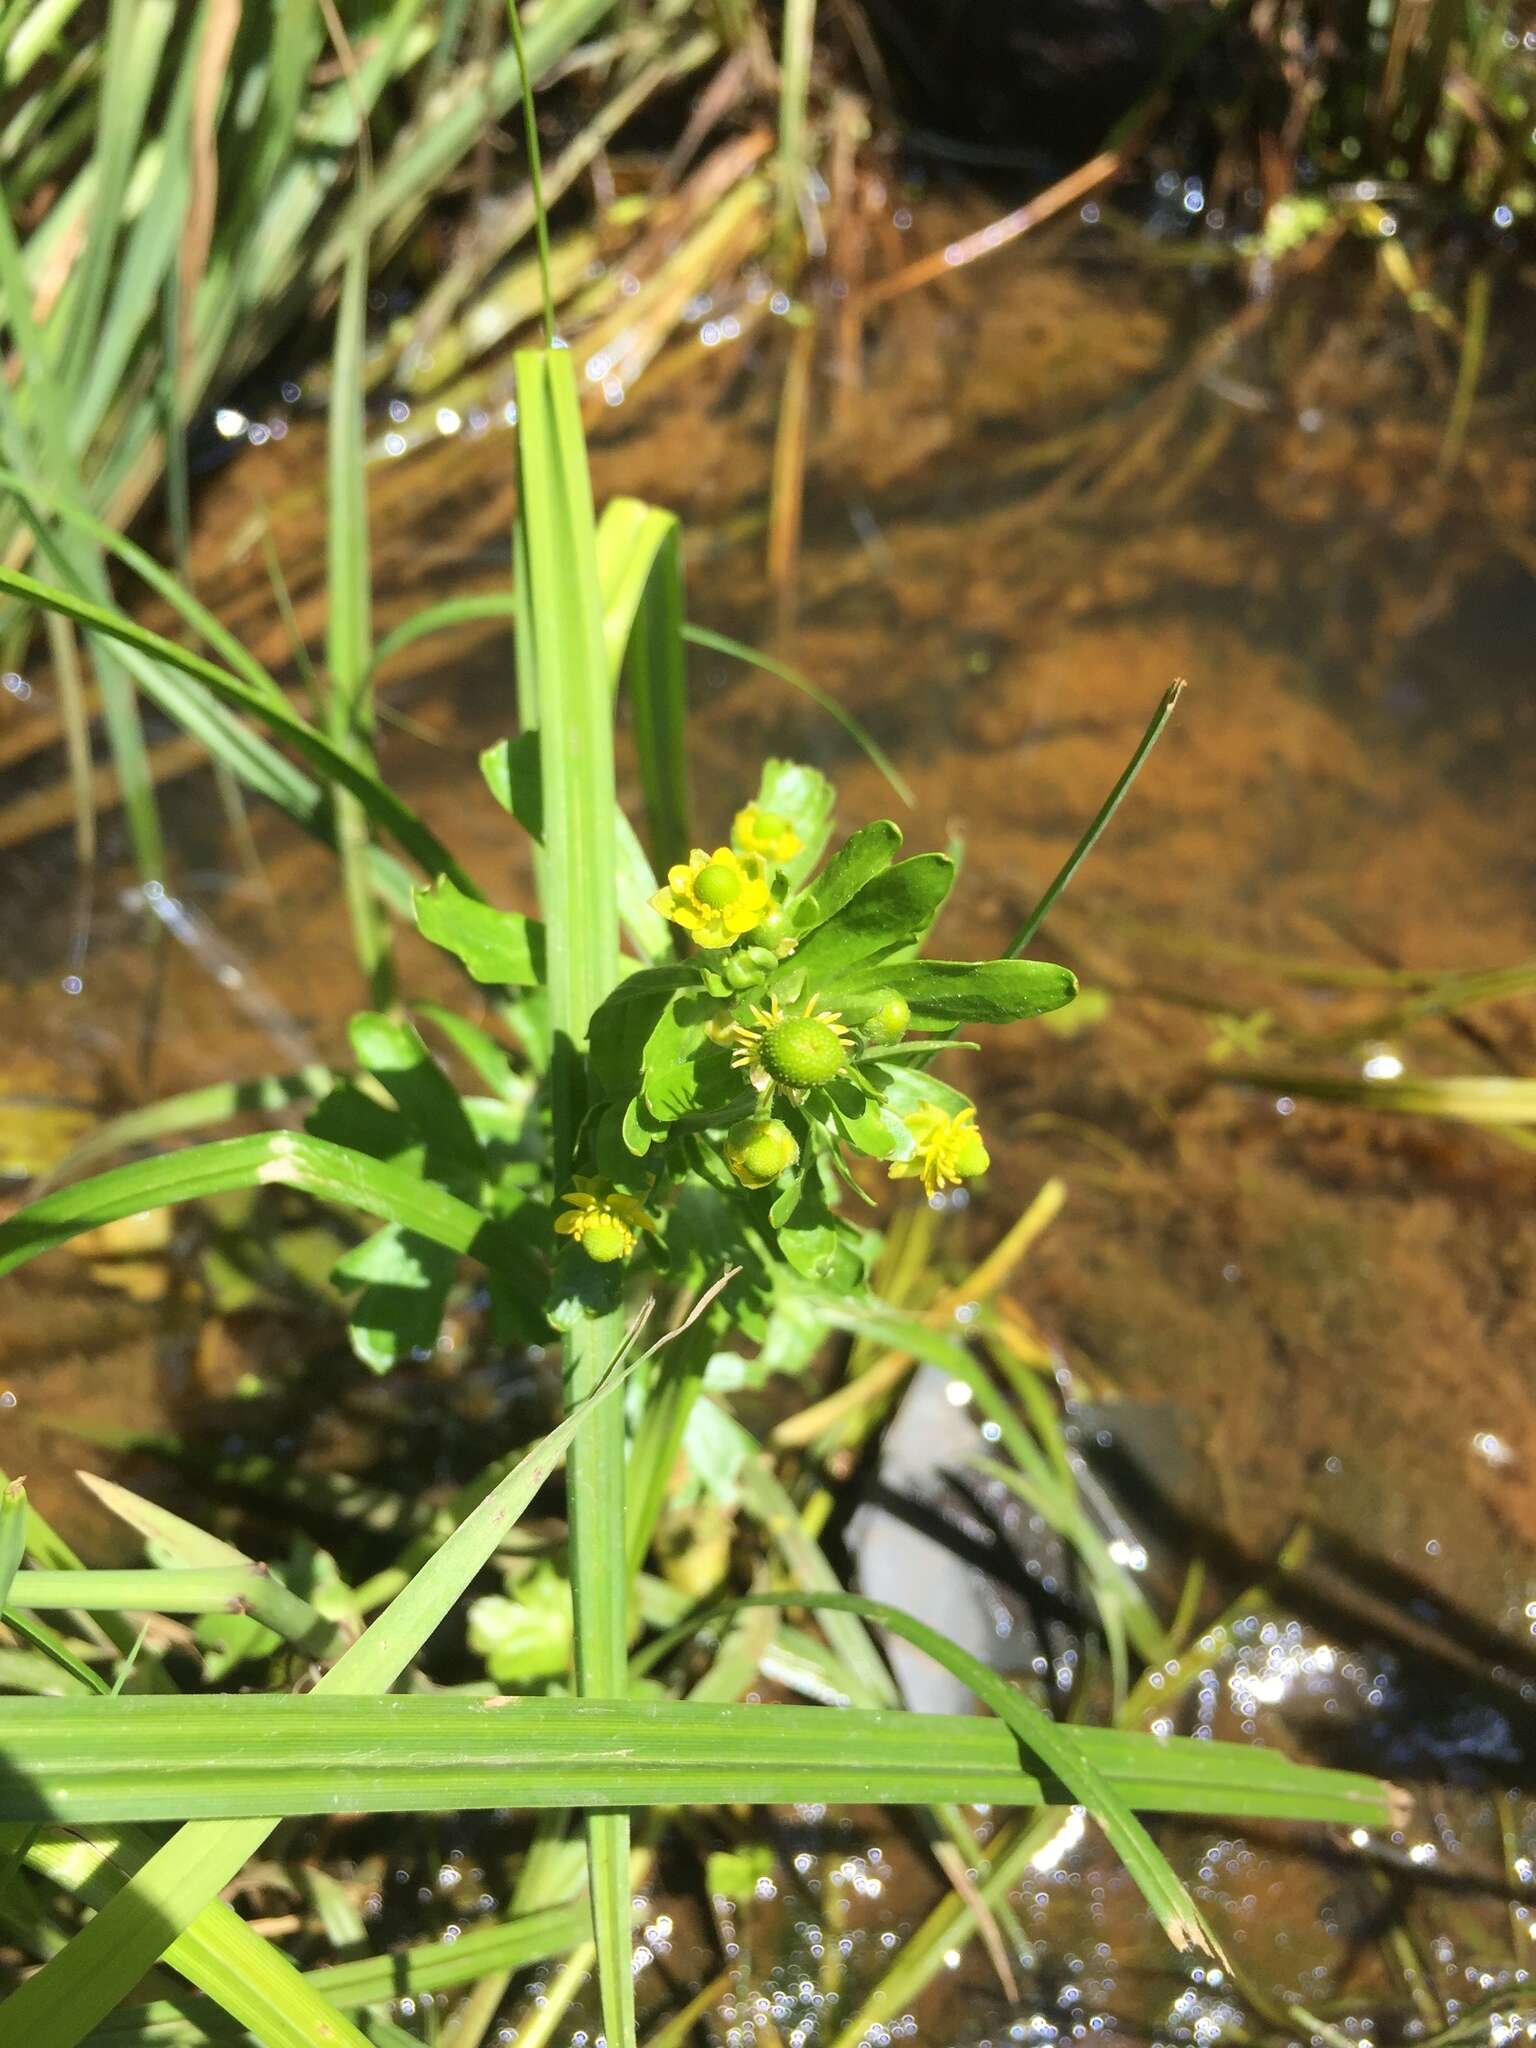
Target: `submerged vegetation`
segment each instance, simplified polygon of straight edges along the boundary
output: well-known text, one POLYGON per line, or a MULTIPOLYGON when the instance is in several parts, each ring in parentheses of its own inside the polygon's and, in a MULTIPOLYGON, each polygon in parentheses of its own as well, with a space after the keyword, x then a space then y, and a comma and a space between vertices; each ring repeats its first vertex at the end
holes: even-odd
MULTIPOLYGON (((346 2043, 881 2044, 976 1946, 998 2035, 1045 2041, 1020 1984, 1068 1974, 1020 1894, 1095 1828, 1116 1860, 1092 1913, 1148 1981, 1140 2026, 1178 2040, 1502 2039, 1523 2012, 1523 1963, 1459 1996, 1438 1989, 1403 1903, 1411 1801, 1321 1737, 1302 1758, 1250 1739, 1274 1669, 1312 1670, 1287 1598, 1521 1702, 1521 1675, 1427 1619, 1412 1584, 1377 1609, 1328 1580, 1330 1546, 1299 1530, 1255 1584, 1189 1551, 1151 1563, 1082 1454, 1082 1389, 1012 1293, 1064 1199, 1048 1180, 971 1265, 945 1225, 1006 1163, 991 1109, 962 1091, 973 1028, 1033 1059, 1121 999, 1113 963, 1074 943, 1093 984, 1029 954, 1170 718, 1176 684, 1074 851, 994 958, 931 956, 957 877, 956 851, 904 853, 902 829, 757 735, 751 692, 772 677, 833 714, 859 774, 909 792, 874 737, 791 666, 691 621, 679 519, 631 496, 594 509, 582 413, 611 406, 724 275, 743 320, 789 325, 767 547, 779 598, 793 585, 816 344, 856 367, 868 311, 1123 183, 1256 289, 1201 357, 1216 372, 1267 316, 1273 277, 1361 234, 1450 370, 1444 460, 1460 461, 1489 333, 1492 266, 1521 245, 1531 209, 1529 51, 1503 11, 1434 1, 1359 23, 1175 8, 1161 82, 1104 115, 1103 149, 977 237, 885 268, 850 226, 889 165, 877 116, 916 90, 882 8, 545 4, 528 15, 404 0, 386 8, 108 6, 75 43, 66 4, 11 9, 0 260, 12 374, 0 387, 10 644, 46 636, 74 775, 77 853, 97 859, 90 719, 104 718, 147 904, 166 896, 145 705, 212 761, 236 832, 253 797, 310 837, 347 922, 326 971, 356 986, 345 1055, 195 1088, 95 1126, 0 1224, 0 1272, 179 1204, 211 1300, 298 1299, 310 1332, 239 1383, 207 1432, 149 1446, 181 1470, 177 1493, 88 1481, 136 1562, 92 1569, 9 1474, 0 1497, 0 1958, 13 1974, 0 2043, 346 2043), (324 660, 271 667, 190 583, 191 476, 204 439, 249 432, 241 389, 303 355, 330 318, 330 364, 293 385, 326 421, 324 660), (510 581, 469 583, 382 634, 370 567, 369 414, 403 391, 448 412, 496 402, 518 437, 510 581), (848 1516, 893 1418, 931 1380, 977 1424, 959 1459, 975 1520, 1028 1545, 1036 1654, 1004 1675, 932 1588, 876 1585, 848 1516), (1387 1987, 1364 2021, 1274 1984, 1191 1867, 1177 1822, 1294 1823, 1368 1875, 1387 1987), (451 808, 490 791, 517 856, 480 863, 394 784, 381 747, 383 662, 466 622, 510 636, 496 741, 451 808), (689 647, 738 662, 751 677, 729 784, 695 807, 689 647), (877 1947, 859 1916, 891 1868, 849 1853, 839 1810, 893 1811, 912 1907, 877 1947), (362 1388, 377 1401, 376 1455, 318 1474, 292 1445, 362 1388), (649 120, 682 137, 663 168, 635 176, 607 150, 649 120), (911 1651, 987 1713, 909 1710, 911 1651), (1409 235, 1353 173, 1410 184, 1432 230, 1409 235), (782 1877, 786 1929, 771 1964, 749 1932, 782 1877), (620 713, 628 718, 643 805, 620 806, 620 713), (156 632, 117 596, 133 579, 171 620, 156 632), (1477 222, 1470 265, 1440 230, 1477 222), (689 1967, 663 1967, 689 1917, 689 1967), (1216 1721, 1225 1672, 1240 1714, 1216 1721)), ((1249 956, 1185 935, 1222 992, 1152 987, 1210 1033, 1198 1085, 1460 1118, 1528 1143, 1529 1079, 1405 1075, 1401 1034, 1531 991, 1530 969, 1448 976, 1249 956), (1321 1032, 1286 1009, 1289 986, 1360 996, 1361 1016, 1321 1032)), ((1064 520, 1154 468, 1201 380, 1185 377, 1049 458, 1064 520)), ((1501 1807, 1508 1878, 1485 1885, 1519 1946, 1522 1829, 1501 1807)))

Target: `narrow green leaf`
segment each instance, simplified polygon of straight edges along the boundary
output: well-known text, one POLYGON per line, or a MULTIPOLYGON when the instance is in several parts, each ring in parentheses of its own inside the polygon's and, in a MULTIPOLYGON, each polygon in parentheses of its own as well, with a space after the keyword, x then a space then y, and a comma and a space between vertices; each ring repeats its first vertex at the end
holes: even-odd
MULTIPOLYGON (((517 658, 524 727, 539 732, 544 837, 539 879, 547 934, 553 1175, 558 1190, 570 1184, 584 1107, 582 1057, 594 1013, 619 977, 619 936, 612 710, 591 492, 573 364, 569 352, 517 355, 519 481, 517 658)), ((577 1688, 585 1697, 619 1697, 626 1690, 625 1447, 622 1409, 610 1403, 573 1448, 568 1477, 577 1688)), ((613 2048, 633 2047, 627 1817, 592 1813, 586 1821, 594 1929, 599 1953, 605 2028, 613 2048)), ((618 1316, 577 1310, 564 1337, 563 1370, 568 1407, 590 1398, 618 1343, 618 1316)))
POLYGON ((24 1483, 19 1479, 14 1479, 0 1493, 0 1609, 4 1608, 11 1596, 11 1589, 25 1553, 27 1534, 28 1507, 24 1483))
POLYGON ((495 591, 488 593, 450 600, 424 608, 401 623, 379 642, 374 652, 373 665, 376 670, 395 654, 422 638, 439 631, 450 630, 460 625, 490 619, 513 619, 516 602, 510 592, 495 591))
POLYGON ((34 1571, 17 1573, 9 1596, 15 1607, 25 1612, 69 1610, 206 1615, 244 1611, 313 1658, 333 1655, 343 1642, 335 1627, 258 1565, 236 1567, 69 1572, 34 1571))
POLYGON ((473 885, 435 836, 384 784, 341 752, 326 737, 245 680, 137 624, 111 609, 13 570, 0 568, 0 587, 34 605, 74 619, 91 630, 137 650, 204 685, 222 702, 249 713, 305 756, 325 778, 352 792, 372 818, 430 875, 448 874, 466 893, 475 894, 473 885))
MULTIPOLYGON (((214 1900, 166 1950, 166 1960, 206 1994, 198 2009, 214 2022, 214 2033, 246 2034, 270 2048, 364 2048, 365 2038, 311 1980, 301 1975, 277 1945, 261 1937, 223 1900, 214 1900)), ((107 1907, 153 1853, 153 1839, 135 1828, 119 1828, 38 1839, 28 1853, 28 1865, 61 1890, 98 1909, 107 1907)), ((0 2038, 10 2018, 9 2006, 0 2009, 0 2038)), ((69 2035, 68 2014, 61 2021, 60 2039, 69 2035)), ((143 2012, 142 2006, 121 2014, 120 2021, 143 2012)))
MULTIPOLYGON (((358 204, 354 207, 336 315, 327 434, 327 723, 336 750, 368 771, 373 771, 372 602, 364 427, 363 354, 369 247, 370 154, 364 137, 358 160, 358 204)), ((375 897, 368 864, 370 814, 350 790, 336 791, 336 827, 343 886, 357 959, 376 1005, 388 1003, 393 989, 392 945, 388 926, 375 897)))
POLYGON ((41 1198, 0 1223, 0 1275, 90 1229, 161 1206, 251 1186, 280 1184, 375 1215, 414 1230, 458 1252, 480 1251, 488 1258, 504 1255, 496 1228, 478 1210, 429 1182, 321 1138, 285 1131, 222 1140, 120 1167, 41 1198))
MULTIPOLYGON (((260 1847, 273 1822, 267 1814, 241 1822, 203 1821, 185 1827, 147 1859, 127 1883, 59 1954, 0 2006, 0 2048, 72 2048, 136 1983, 260 1847)), ((379 1693, 395 1681, 462 1594, 552 1471, 592 1410, 610 1401, 623 1376, 615 1371, 587 1405, 574 1409, 470 1514, 367 1630, 317 1682, 311 1697, 379 1693)), ((117 1711, 131 1710, 136 1701, 121 1698, 110 1703, 117 1711)))
POLYGON ((637 752, 646 807, 649 858, 658 874, 687 857, 691 843, 689 829, 686 659, 682 634, 684 604, 681 528, 675 515, 622 498, 607 507, 599 531, 599 569, 611 659, 613 622, 628 607, 632 621, 624 643, 623 675, 631 698, 637 752), (614 580, 645 570, 637 597, 617 596, 610 584, 605 546, 621 556, 614 580))
MULTIPOLYGON (((1176 1949, 1198 1949, 1227 1964, 1223 1949, 1202 1913, 1133 1810, 1094 1761, 1080 1730, 1068 1729, 974 1657, 934 1629, 890 1605, 854 1594, 826 1592, 800 1595, 801 1603, 814 1611, 854 1613, 907 1640, 964 1682, 998 1717, 1024 1749, 1097 1820, 1176 1949)), ((725 1606, 785 1605, 782 1594, 746 1596, 725 1606)), ((78 1710, 95 1707, 95 1701, 67 1702, 78 1710)), ((1181 1750, 1205 1746, 1188 1740, 1181 1750)))
POLYGON ((1037 934, 1047 915, 1109 824, 1171 718, 1186 684, 1179 678, 1165 693, 1128 763, 1085 832, 1023 924, 1009 949, 1010 957, 1021 954, 1037 934))
POLYGON ((277 1112, 298 1103, 322 1098, 333 1085, 334 1077, 328 1068, 313 1065, 287 1075, 208 1085, 128 1112, 99 1126, 54 1168, 52 1179, 66 1180, 101 1157, 254 1111, 277 1112))
POLYGON ((853 715, 796 669, 767 654, 707 628, 689 622, 683 626, 683 638, 696 646, 734 658, 780 679, 809 698, 831 717, 874 765, 901 800, 911 809, 917 802, 910 786, 887 754, 853 715))
MULTIPOLYGON (((441 1694, 353 1697, 338 1683, 304 1695, 268 1694, 0 1700, 6 1770, 0 1778, 0 1820, 88 1826, 205 1816, 184 1832, 258 1844, 273 1815, 373 1812, 797 1803, 931 1804, 951 1800, 1022 1806, 1078 1800, 1100 1817, 1142 1811, 1304 1819, 1384 1828, 1393 1818, 1389 1790, 1372 1777, 1308 1767, 1264 1747, 1058 1725, 994 1674, 998 1718, 871 1709, 528 1697, 488 1700, 441 1694)), ((969 1682, 985 1669, 902 1613, 858 1596, 796 1588, 738 1603, 809 1608, 908 1634, 969 1682)))

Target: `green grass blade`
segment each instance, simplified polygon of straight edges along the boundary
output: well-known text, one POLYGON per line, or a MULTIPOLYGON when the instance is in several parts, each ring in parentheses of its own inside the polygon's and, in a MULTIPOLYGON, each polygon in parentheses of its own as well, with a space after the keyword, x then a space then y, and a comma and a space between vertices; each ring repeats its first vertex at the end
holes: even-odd
POLYGON ((11 1596, 11 1589, 25 1553, 28 1521, 28 1506, 23 1480, 17 1479, 11 1481, 0 1494, 0 1610, 5 1607, 11 1596))
MULTIPOLYGON (((31 287, 15 236, 7 194, 0 188, 0 295, 12 333, 21 380, 14 393, 8 380, 0 380, 0 420, 8 462, 29 469, 37 465, 70 489, 74 478, 74 460, 68 431, 66 383, 55 375, 48 346, 31 315, 31 287), (22 424, 17 398, 23 393, 30 402, 36 450, 22 424)), ((113 754, 137 865, 144 881, 160 879, 164 870, 164 853, 146 747, 133 688, 120 663, 104 648, 92 648, 100 686, 103 719, 113 754)), ((30 518, 36 538, 66 561, 76 581, 99 597, 107 596, 108 587, 102 559, 76 535, 54 535, 36 517, 30 518)))
MULTIPOLYGON (((800 1603, 815 1611, 855 1614, 909 1641, 967 1685, 998 1716, 1024 1749, 1097 1820, 1176 1950, 1197 1949, 1227 1963, 1217 1937, 1140 1820, 1083 1747, 1080 1730, 1066 1728, 970 1654, 922 1622, 882 1602, 847 1593, 800 1594, 800 1603)), ((734 1605, 783 1605, 782 1595, 753 1595, 734 1605)))
MULTIPOLYGON (((268 2048, 362 2048, 365 2039, 314 1981, 301 1975, 276 1945, 263 1939, 224 1901, 215 1901, 166 1949, 166 1959, 206 1995, 205 2003, 215 2021, 227 2013, 231 2034, 253 2036, 268 2048)), ((154 1851, 152 1839, 134 1828, 40 1840, 28 1851, 28 1864, 62 1890, 99 1909, 106 1907, 154 1851)), ((9 2016, 9 2005, 0 2009, 0 2035, 9 2016)))
POLYGON ((180 616, 228 666, 252 686, 281 703, 284 695, 273 677, 174 574, 169 573, 142 548, 87 510, 38 480, 26 478, 16 471, 0 467, 0 489, 16 493, 117 557, 180 616))
MULTIPOLYGON (((259 1819, 192 1822, 156 1851, 66 1947, 0 2007, 0 2048, 72 2048, 136 1983, 260 1847, 273 1822, 266 1812, 259 1819)), ((381 1692, 396 1680, 468 1586, 555 1467, 584 1422, 611 1402, 623 1375, 615 1372, 586 1405, 576 1408, 479 1504, 366 1631, 318 1681, 310 1698, 381 1692)), ((133 1700, 111 1701, 117 1711, 131 1711, 133 1700)))
MULTIPOLYGON (((581 1115, 582 1057, 592 1013, 617 980, 619 953, 612 706, 591 495, 573 364, 568 351, 517 356, 519 525, 518 687, 539 735, 544 857, 539 872, 546 930, 548 1003, 553 1042, 551 1085, 553 1178, 559 1191, 570 1184, 581 1115)), ((577 1687, 585 1697, 621 1698, 627 1687, 624 1427, 622 1410, 610 1403, 573 1449, 568 1478, 577 1687)), ((633 2048, 628 1817, 600 1813, 586 1817, 589 1869, 606 2030, 613 2048, 633 2048)), ((572 1407, 589 1396, 617 1348, 620 1320, 615 1311, 576 1307, 564 1335, 565 1400, 572 1407)))
POLYGON ((489 619, 511 620, 515 616, 516 602, 511 592, 498 591, 446 601, 427 607, 414 614, 384 636, 375 649, 373 664, 376 671, 392 657, 417 641, 434 633, 489 619))
POLYGON ((10 1605, 23 1612, 66 1610, 204 1615, 245 1611, 310 1658, 327 1658, 338 1653, 346 1641, 333 1624, 258 1565, 78 1572, 27 1571, 16 1574, 9 1595, 10 1605))
POLYGON ((540 282, 545 344, 552 349, 556 340, 555 310, 552 284, 548 221, 543 192, 542 165, 532 81, 522 27, 519 0, 506 0, 510 33, 519 69, 519 91, 524 119, 525 143, 532 200, 540 282))
POLYGON ((1026 919, 1009 948, 1008 957, 1014 957, 1023 952, 1037 934, 1049 912, 1112 819, 1173 714, 1186 684, 1179 678, 1165 694, 1123 772, 1070 855, 1026 919))
POLYGON ((96 202, 90 210, 86 247, 55 310, 54 323, 68 338, 61 352, 61 383, 70 390, 78 385, 96 341, 122 223, 121 213, 161 55, 176 15, 174 0, 113 0, 108 13, 104 77, 98 100, 100 119, 96 140, 96 202))
MULTIPOLYGON (((686 662, 682 634, 684 607, 681 531, 676 516, 622 499, 606 512, 601 537, 608 537, 615 513, 635 526, 625 551, 629 564, 645 563, 645 574, 632 608, 632 626, 625 639, 623 674, 630 691, 636 744, 646 808, 650 857, 658 875, 687 858, 691 843, 689 829, 686 662)), ((616 607, 605 602, 605 625, 616 607)), ((604 578, 605 601, 611 587, 604 578)))
POLYGON ((323 776, 354 794, 371 817, 431 876, 447 872, 469 895, 479 893, 435 835, 383 784, 341 752, 326 737, 242 678, 142 627, 108 607, 18 572, 0 568, 0 587, 36 606, 73 618, 92 632, 137 650, 204 685, 220 702, 248 713, 295 747, 323 776))
MULTIPOLYGON (((270 1815, 375 1812, 738 1804, 931 1804, 950 1800, 1025 1807, 1079 1800, 1085 1775, 1095 1792, 1090 1811, 1214 1814, 1387 1828, 1397 1808, 1390 1790, 1371 1777, 1309 1767, 1264 1747, 1052 1724, 1047 1738, 1064 1768, 1021 1758, 1019 1729, 1000 1718, 876 1709, 527 1697, 491 1701, 440 1693, 356 1698, 332 1682, 348 1669, 345 1656, 313 1693, 0 1700, 0 1820, 100 1826, 212 1816, 195 1824, 210 1834, 226 1818, 233 1834, 271 1825, 270 1815)), ((893 1611, 852 1595, 754 1595, 750 1605, 843 1606, 889 1628, 893 1611)), ((1016 1717, 1024 1697, 996 1678, 993 1686, 1016 1717)))
POLYGON ((807 106, 815 26, 816 0, 787 0, 783 11, 779 97, 778 186, 776 243, 780 264, 787 264, 799 238, 801 204, 807 199, 807 106))
POLYGON ((1297 1069, 1219 1069, 1218 1079, 1281 1095, 1297 1096, 1401 1114, 1430 1115, 1493 1128, 1512 1128, 1536 1124, 1536 1078, 1498 1075, 1412 1076, 1376 1080, 1297 1069))
MULTIPOLYGON (((35 1564, 44 1569, 78 1571, 83 1569, 81 1560, 38 1511, 29 1504, 27 1520, 27 1549, 35 1564)), ((97 1625, 97 1639, 111 1645, 123 1659, 133 1653, 137 1643, 137 1632, 132 1626, 108 1617, 97 1625)), ((141 1689, 174 1692, 177 1688, 164 1673, 157 1658, 144 1653, 141 1647, 136 1672, 141 1689)), ((108 1691, 107 1683, 94 1672, 87 1670, 88 1690, 108 1691)), ((84 1628, 89 1629, 89 1623, 83 1615, 80 1619, 84 1628)), ((0 1484, 5 1483, 6 1475, 0 1471, 0 1484)))
POLYGON ((494 1222, 434 1183, 307 1133, 281 1131, 222 1140, 122 1166, 44 1196, 0 1223, 0 1275, 92 1228, 155 1208, 253 1186, 281 1184, 415 1231, 458 1252, 508 1262, 527 1273, 531 1287, 542 1282, 529 1254, 507 1241, 494 1222))
POLYGON ((329 1068, 311 1066, 286 1075, 210 1084, 127 1112, 97 1127, 54 1168, 48 1179, 54 1183, 66 1181, 103 1157, 252 1112, 273 1113, 322 1098, 334 1087, 335 1077, 329 1068))
MULTIPOLYGON (((337 310, 327 433, 327 611, 328 725, 336 749, 373 773, 372 598, 364 424, 363 356, 369 244, 367 204, 356 207, 337 310)), ((354 948, 374 1006, 383 1007, 391 1000, 393 978, 388 927, 374 893, 368 863, 368 815, 349 792, 337 794, 337 839, 354 948)), ((369 172, 366 146, 359 155, 359 198, 366 202, 369 172)))
POLYGON ((688 643, 735 659, 776 677, 806 696, 834 720, 877 769, 901 801, 912 809, 917 801, 911 787, 887 753, 852 714, 798 670, 769 655, 708 628, 686 622, 681 631, 688 643))

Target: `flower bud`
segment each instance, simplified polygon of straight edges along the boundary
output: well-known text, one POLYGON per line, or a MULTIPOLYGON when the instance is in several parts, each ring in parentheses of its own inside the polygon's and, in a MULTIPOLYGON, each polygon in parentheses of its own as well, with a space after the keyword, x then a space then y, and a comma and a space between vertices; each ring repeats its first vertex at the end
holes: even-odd
POLYGON ((762 1188, 775 1180, 798 1160, 800 1147, 793 1134, 782 1120, 769 1117, 745 1119, 732 1127, 725 1137, 724 1150, 727 1163, 737 1180, 749 1188, 762 1188))
POLYGON ((864 1020, 860 1028, 866 1043, 875 1046, 893 1045, 903 1037, 909 1027, 911 1016, 910 1006, 906 999, 892 990, 877 991, 876 1005, 864 1020))
POLYGON ((752 946, 768 950, 776 961, 793 952, 795 943, 789 920, 782 908, 775 903, 764 915, 748 935, 752 946))
POLYGON ((760 985, 765 977, 765 971, 756 959, 752 957, 754 950, 749 948, 732 954, 726 959, 721 970, 722 977, 730 988, 743 992, 760 985))

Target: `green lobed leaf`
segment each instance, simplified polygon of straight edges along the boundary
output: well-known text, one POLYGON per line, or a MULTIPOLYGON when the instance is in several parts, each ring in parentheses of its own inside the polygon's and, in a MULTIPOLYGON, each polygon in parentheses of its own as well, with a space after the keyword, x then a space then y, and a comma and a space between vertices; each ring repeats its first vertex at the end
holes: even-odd
POLYGON ((718 1005, 705 994, 685 989, 674 995, 647 1038, 642 1054, 642 1091, 646 1107, 659 1122, 668 1124, 689 1113, 719 1114, 743 1091, 740 1077, 732 1067, 732 1049, 707 1037, 706 1026, 718 1011, 718 1005))
POLYGON ((905 998, 911 1007, 911 1029, 943 1030, 962 1023, 1004 1024, 1058 1010, 1073 1001, 1077 991, 1076 977, 1065 968, 1031 960, 1015 959, 972 962, 914 960, 863 970, 838 983, 838 993, 865 993, 886 988, 905 998))
POLYGON ((796 908, 794 918, 795 928, 804 930, 825 922, 848 902, 867 881, 889 868, 903 841, 899 828, 889 821, 872 821, 855 832, 833 857, 796 908))
POLYGON ((479 758, 483 779, 499 804, 522 825, 535 842, 543 841, 543 804, 538 732, 529 731, 495 743, 483 751, 479 758))
POLYGON ((786 818, 801 841, 801 848, 784 870, 792 886, 799 886, 816 867, 831 831, 836 799, 832 784, 818 770, 793 761, 771 758, 763 765, 756 801, 761 808, 786 818))
POLYGON ((367 1282, 347 1316, 349 1342, 356 1357, 375 1372, 385 1372, 405 1358, 424 1356, 435 1347, 456 1268, 456 1254, 419 1233, 388 1225, 336 1262, 332 1277, 338 1285, 367 1282))
POLYGON ((412 1024, 372 1011, 355 1014, 349 1024, 349 1035, 358 1064, 385 1088, 425 1147, 429 1171, 438 1176, 450 1167, 477 1176, 481 1165, 480 1146, 458 1093, 412 1024))
POLYGON ((499 911, 466 894, 445 874, 427 888, 416 890, 414 900, 417 925, 423 936, 457 956, 475 980, 487 985, 534 986, 545 980, 545 942, 543 925, 518 913, 499 911))
POLYGON ((786 965, 800 974, 807 994, 828 994, 858 970, 918 941, 926 934, 947 897, 954 878, 954 864, 947 856, 929 853, 899 863, 870 878, 830 919, 809 933, 786 965))

